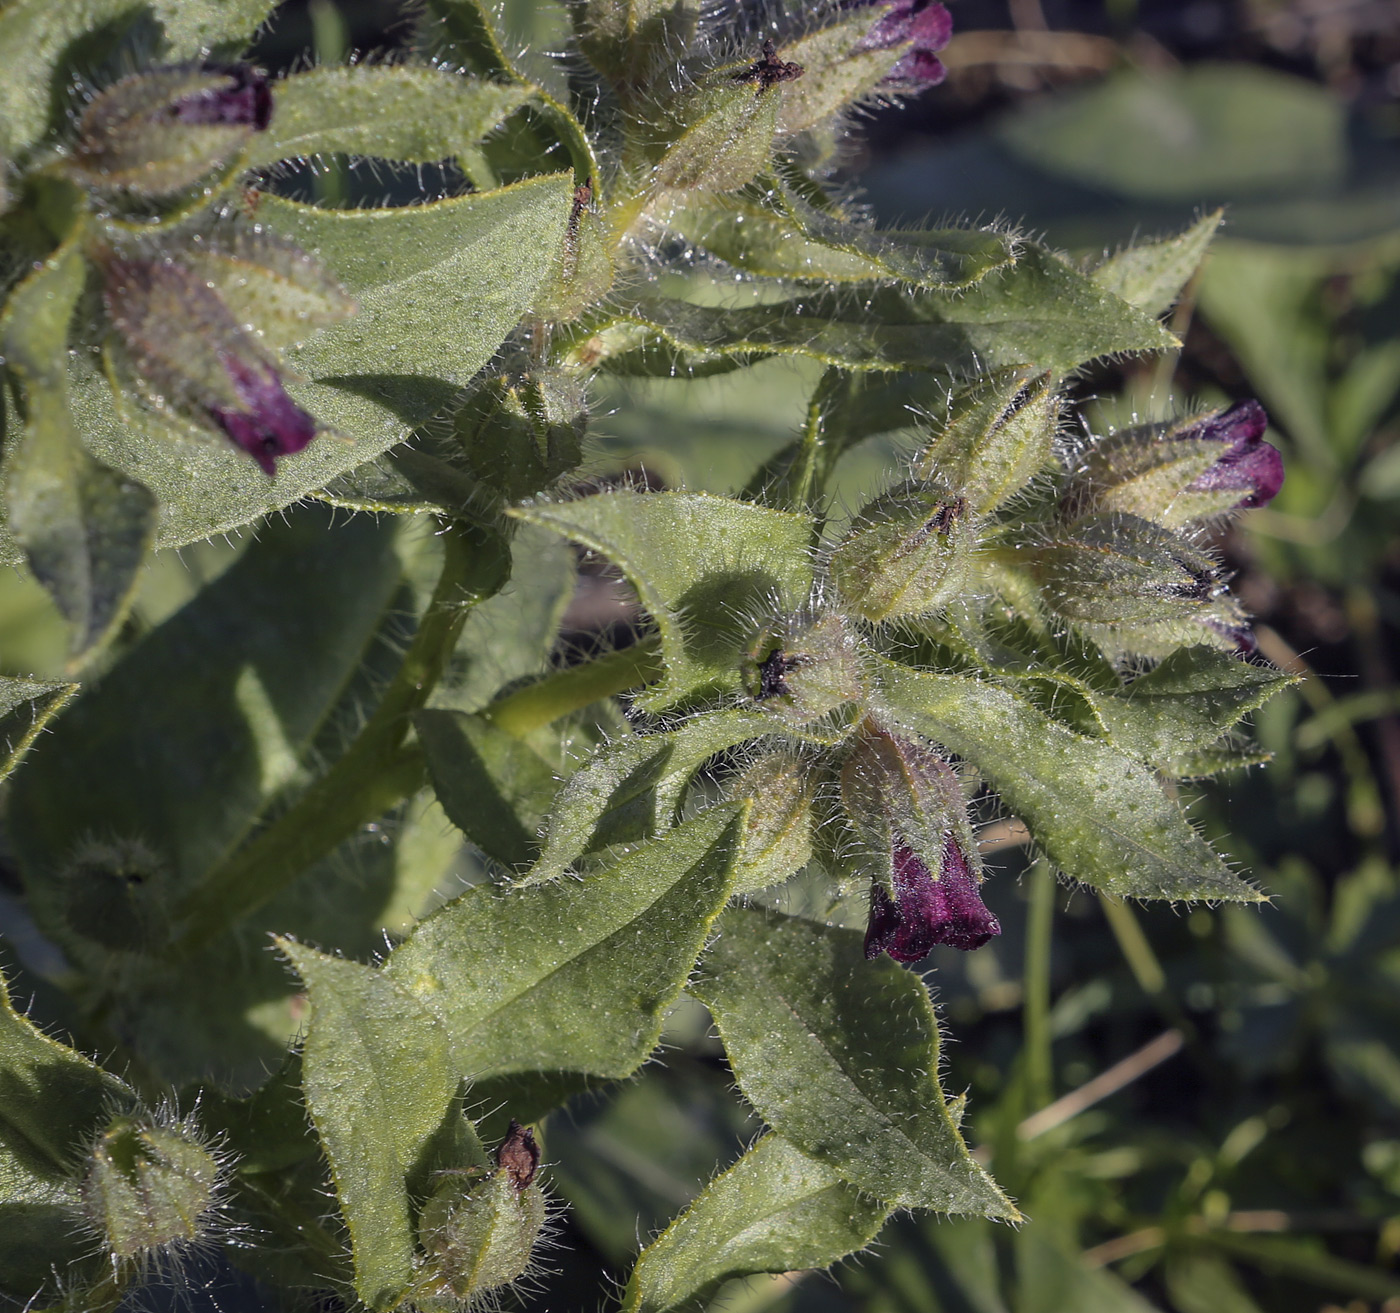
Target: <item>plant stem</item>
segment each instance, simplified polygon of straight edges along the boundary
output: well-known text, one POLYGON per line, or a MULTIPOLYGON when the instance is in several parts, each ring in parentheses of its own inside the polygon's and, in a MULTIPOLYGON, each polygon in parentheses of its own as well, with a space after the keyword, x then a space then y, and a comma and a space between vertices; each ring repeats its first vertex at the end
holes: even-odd
POLYGON ((1202 1055, 1195 1051, 1200 1039, 1196 1028, 1168 989, 1165 973, 1132 908, 1128 903, 1105 896, 1099 899, 1099 903, 1129 967, 1138 985, 1153 1003, 1166 1023, 1180 1033, 1197 1058, 1202 1055))
POLYGON ((1056 880, 1053 871, 1042 861, 1033 866, 1028 876, 1031 884, 1024 966, 1023 1052, 1027 1112, 1034 1112, 1049 1105, 1053 1098, 1052 1042, 1049 1023, 1051 951, 1056 880))
POLYGON ((179 909, 180 932, 172 945, 176 955, 195 950, 288 887, 316 861, 368 823, 422 787, 427 775, 420 749, 403 743, 411 727, 411 715, 425 703, 444 671, 471 606, 496 591, 502 581, 487 562, 483 572, 482 553, 498 550, 496 543, 460 524, 445 534, 444 563, 435 591, 403 662, 372 717, 340 759, 299 797, 293 806, 206 878, 179 909))
POLYGON ((481 715, 517 738, 597 701, 649 682, 661 673, 659 639, 651 635, 632 645, 585 664, 564 669, 536 683, 523 687, 485 708, 481 715))

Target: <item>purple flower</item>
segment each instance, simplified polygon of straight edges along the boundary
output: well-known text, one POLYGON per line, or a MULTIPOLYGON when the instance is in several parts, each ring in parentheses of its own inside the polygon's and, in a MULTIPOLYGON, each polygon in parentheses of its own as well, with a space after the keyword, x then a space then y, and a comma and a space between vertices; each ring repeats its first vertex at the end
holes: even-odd
POLYGON ((939 876, 936 880, 923 860, 898 838, 893 848, 893 879, 895 895, 893 902, 878 880, 872 886, 870 918, 865 939, 865 957, 874 959, 883 951, 896 961, 906 963, 920 961, 936 945, 942 944, 965 950, 977 949, 1002 931, 997 920, 982 901, 976 878, 952 834, 946 837, 939 876))
POLYGON ((1235 504, 1235 509, 1248 509, 1263 506, 1272 500, 1281 488, 1285 477, 1281 453, 1262 439, 1268 423, 1267 413, 1256 400, 1239 402, 1219 414, 1207 417, 1173 435, 1173 440, 1219 443, 1222 449, 1215 462, 1188 485, 1188 492, 1239 492, 1243 494, 1235 504))
POLYGON ((200 91, 181 97, 169 106, 170 116, 185 124, 246 126, 262 132, 269 126, 272 110, 272 96, 267 77, 245 63, 224 64, 207 62, 199 66, 202 72, 221 74, 228 78, 228 85, 200 91))
POLYGON ((275 458, 303 450, 317 434, 316 421, 287 396, 276 367, 260 344, 238 321, 211 284, 176 258, 102 253, 98 257, 104 276, 103 296, 111 321, 124 343, 132 369, 166 405, 212 423, 271 476, 276 473, 275 458))
POLYGON ((884 11, 858 46, 857 51, 893 49, 911 42, 911 47, 895 64, 885 79, 885 84, 906 90, 920 90, 942 83, 947 71, 936 55, 948 45, 952 30, 952 19, 944 5, 923 0, 893 0, 882 7, 884 11))
POLYGON ((261 362, 224 353, 220 359, 243 408, 215 405, 208 406, 210 416, 234 443, 248 453, 269 476, 276 475, 275 458, 303 450, 317 434, 315 420, 288 397, 276 372, 261 362))

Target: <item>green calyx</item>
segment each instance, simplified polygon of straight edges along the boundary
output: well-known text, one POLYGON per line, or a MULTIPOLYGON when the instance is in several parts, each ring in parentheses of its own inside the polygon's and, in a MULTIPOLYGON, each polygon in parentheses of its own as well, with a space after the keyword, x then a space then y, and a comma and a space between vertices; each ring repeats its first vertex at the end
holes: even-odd
POLYGON ((90 1225, 102 1236, 105 1249, 117 1261, 128 1262, 160 1250, 199 1239, 214 1201, 220 1164, 189 1121, 160 1127, 138 1117, 119 1115, 110 1121, 91 1153, 81 1189, 84 1210, 90 1225))
POLYGON ((865 507, 844 539, 833 550, 830 560, 831 577, 841 595, 864 619, 874 622, 935 613, 966 590, 972 578, 979 526, 965 497, 937 484, 911 482, 886 492, 865 507))
POLYGON ((473 1168, 445 1172, 419 1216, 419 1240, 429 1260, 429 1288, 438 1295, 466 1300, 510 1284, 527 1272, 534 1249, 547 1215, 543 1193, 535 1180, 539 1157, 532 1133, 514 1123, 497 1153, 495 1170, 473 1168))

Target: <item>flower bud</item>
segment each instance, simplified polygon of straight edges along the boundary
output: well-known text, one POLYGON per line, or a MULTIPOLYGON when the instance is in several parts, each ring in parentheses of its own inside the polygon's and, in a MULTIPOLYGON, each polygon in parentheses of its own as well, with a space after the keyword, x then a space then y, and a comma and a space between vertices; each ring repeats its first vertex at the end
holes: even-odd
POLYGON ((1060 402, 1048 374, 1035 376, 1025 369, 998 370, 951 397, 946 416, 934 418, 930 440, 913 460, 915 474, 959 489, 975 514, 987 514, 1001 506, 1051 464, 1060 402))
POLYGON ((1281 453, 1262 439, 1269 420, 1261 405, 1252 399, 1183 424, 1146 426, 1125 431, 1092 445, 1065 493, 1064 510, 1073 517, 1104 512, 1125 512, 1172 528, 1269 503, 1282 487, 1284 472, 1281 453))
POLYGON ((547 1216, 543 1194, 535 1180, 540 1154, 532 1132, 513 1121, 498 1151, 495 1171, 478 1168, 440 1173, 440 1183, 425 1205, 419 1219, 419 1239, 430 1261, 437 1292, 466 1300, 506 1285, 524 1275, 547 1216))
POLYGON ((202 64, 158 68, 128 76, 95 96, 83 113, 71 161, 74 171, 88 185, 127 191, 144 196, 162 196, 194 184, 233 156, 255 132, 267 129, 272 109, 272 98, 266 77, 246 64, 202 64))
POLYGON ((748 658, 743 674, 750 697, 780 718, 798 726, 809 724, 865 697, 865 675, 860 642, 841 615, 829 611, 814 619, 803 618, 782 626, 779 633, 765 632, 748 658))
POLYGON ((945 47, 951 34, 951 17, 941 4, 904 0, 873 4, 868 0, 848 0, 838 21, 790 43, 780 52, 783 58, 800 63, 809 70, 809 77, 785 96, 778 129, 786 135, 812 128, 875 91, 915 92, 943 81, 946 72, 935 54, 945 47))
POLYGON ((735 894, 754 892, 782 882, 806 866, 813 856, 813 800, 816 789, 816 776, 811 762, 789 751, 767 752, 748 766, 726 789, 726 799, 736 802, 752 800, 737 867, 735 894))
POLYGON ((355 315, 358 307, 354 299, 321 264, 295 244, 263 228, 234 224, 222 224, 192 235, 179 249, 178 262, 212 287, 237 322, 261 342, 277 349, 305 340, 313 331, 355 315))
POLYGON ((87 1221, 103 1237, 105 1248, 115 1261, 128 1262, 172 1246, 198 1239, 215 1202, 220 1163, 189 1120, 161 1126, 142 1116, 119 1114, 111 1119, 91 1153, 80 1192, 87 1221))
POLYGON ((1046 603, 1055 614, 1072 621, 1110 626, 1189 621, 1205 623, 1225 594, 1225 584, 1215 561, 1184 538, 1145 519, 1130 515, 1097 515, 1076 522, 1065 534, 1030 550, 1031 569, 1046 603))
POLYGON ((919 961, 938 943, 968 950, 980 947, 1000 932, 999 923, 984 905, 979 894, 980 864, 957 777, 948 763, 926 747, 866 722, 841 774, 842 803, 866 853, 872 872, 871 911, 865 944, 866 957, 873 958, 883 951, 899 962, 919 961))
POLYGON ((612 82, 624 101, 647 89, 661 71, 674 66, 693 39, 701 5, 683 0, 572 0, 569 7, 579 48, 592 67, 612 82))
POLYGON ((286 395, 274 360, 247 330, 239 325, 215 289, 174 257, 121 256, 108 252, 99 257, 104 279, 104 302, 136 374, 164 402, 223 432, 231 441, 249 454, 269 476, 274 475, 276 458, 300 451, 316 436, 316 421, 286 395))
POLYGON ((130 837, 80 843, 58 880, 63 918, 69 930, 83 942, 82 947, 95 946, 100 955, 139 956, 157 953, 168 943, 173 895, 169 866, 145 843, 130 837))
POLYGON ((582 439, 587 425, 586 394, 575 378, 563 373, 542 368, 522 377, 496 376, 473 390, 453 417, 453 437, 459 443, 473 477, 509 501, 516 501, 541 491, 580 462, 582 439))
POLYGON ((663 190, 727 191, 744 186, 769 164, 782 100, 781 85, 800 78, 804 70, 796 63, 778 58, 772 41, 765 41, 762 55, 756 62, 735 70, 716 72, 694 89, 676 98, 667 108, 666 121, 658 131, 663 144, 655 160, 655 182, 663 190))
POLYGON ((831 578, 843 598, 868 620, 875 622, 934 613, 967 589, 971 581, 978 528, 966 499, 939 485, 912 482, 887 492, 865 507, 830 557, 831 578))

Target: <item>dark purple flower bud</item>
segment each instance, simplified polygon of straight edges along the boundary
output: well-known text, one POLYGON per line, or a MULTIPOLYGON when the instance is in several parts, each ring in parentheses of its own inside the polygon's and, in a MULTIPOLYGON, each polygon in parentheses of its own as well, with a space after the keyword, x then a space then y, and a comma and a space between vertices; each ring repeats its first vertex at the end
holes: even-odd
POLYGON ((256 131, 264 131, 270 123, 273 103, 271 90, 266 76, 251 66, 243 63, 225 64, 206 62, 200 66, 201 72, 222 75, 227 79, 226 85, 199 90, 175 100, 169 107, 169 114, 180 122, 190 124, 247 126, 256 131))
POLYGON ((84 185, 154 197, 168 195, 203 181, 214 170, 233 162, 255 132, 267 129, 274 105, 267 78, 249 65, 205 63, 155 67, 122 79, 94 96, 81 116, 69 163, 75 175, 84 185))
POLYGON ((1279 492, 1285 476, 1280 451, 1262 440, 1269 420, 1260 403, 1251 400, 1191 421, 1136 427, 1093 442, 1084 453, 1083 462, 1067 486, 1061 505, 1067 521, 1105 513, 1133 515, 1174 530, 1266 504, 1279 492))
POLYGON ((1189 492, 1240 492, 1244 495, 1235 504, 1236 509, 1249 509, 1267 505, 1281 489, 1285 476, 1281 452, 1262 440, 1268 424, 1267 414, 1256 399, 1241 402, 1218 414, 1207 417, 1173 435, 1173 441, 1195 441, 1221 444, 1221 451, 1214 463, 1188 485, 1189 492))
POLYGON ((895 64, 886 77, 885 84, 907 90, 919 90, 942 83, 947 71, 936 55, 948 45, 952 31, 952 19, 944 5, 923 0, 894 0, 883 7, 885 12, 874 24, 857 49, 862 51, 890 49, 910 43, 910 48, 895 64))
POLYGON ((241 405, 237 407, 214 405, 208 407, 210 416, 234 443, 250 455, 269 476, 276 475, 275 458, 303 450, 317 434, 315 420, 288 397, 276 372, 264 363, 228 355, 223 358, 224 367, 241 405))
POLYGON ((316 436, 316 421, 287 396, 273 359, 238 321, 212 286, 177 259, 109 254, 98 257, 104 274, 104 299, 111 321, 121 338, 131 369, 160 402, 218 429, 273 476, 276 458, 302 450, 316 436))
POLYGON ((893 849, 893 901, 879 881, 872 883, 870 916, 865 941, 865 957, 873 959, 883 951, 896 961, 907 964, 921 960, 938 944, 965 950, 977 949, 1002 932, 998 921, 981 900, 977 879, 953 834, 946 838, 939 875, 936 880, 926 864, 912 849, 897 839, 893 849))

